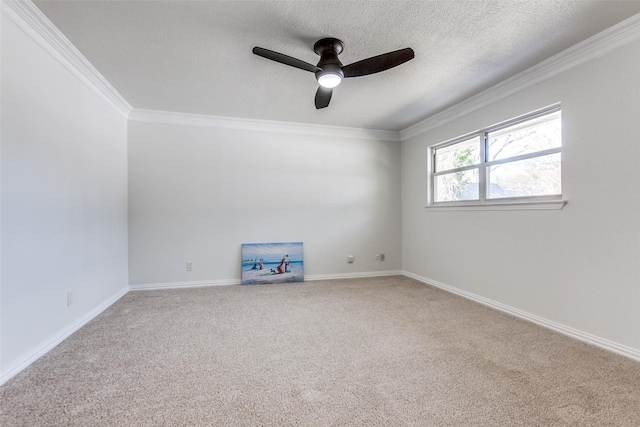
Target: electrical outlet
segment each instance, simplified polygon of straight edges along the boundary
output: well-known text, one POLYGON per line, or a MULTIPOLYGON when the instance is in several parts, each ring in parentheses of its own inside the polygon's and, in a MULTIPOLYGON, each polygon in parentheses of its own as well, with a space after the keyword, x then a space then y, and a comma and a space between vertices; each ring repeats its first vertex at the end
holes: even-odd
POLYGON ((71 291, 68 291, 67 294, 67 305, 68 307, 72 305, 73 303, 73 296, 71 291))
POLYGON ((354 256, 350 254, 347 257, 347 262, 351 264, 354 263, 354 256))
POLYGON ((190 261, 186 262, 186 270, 189 271, 193 271, 194 267, 194 263, 190 261))

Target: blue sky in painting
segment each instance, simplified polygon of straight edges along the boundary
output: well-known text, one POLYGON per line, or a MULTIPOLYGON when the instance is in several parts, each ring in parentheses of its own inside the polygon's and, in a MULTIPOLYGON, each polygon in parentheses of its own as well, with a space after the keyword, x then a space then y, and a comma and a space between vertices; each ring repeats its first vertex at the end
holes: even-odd
POLYGON ((290 242, 286 243, 260 243, 242 244, 242 260, 253 259, 262 259, 264 263, 275 262, 279 262, 284 255, 288 254, 289 258, 292 262, 303 260, 303 246, 302 242, 290 242))

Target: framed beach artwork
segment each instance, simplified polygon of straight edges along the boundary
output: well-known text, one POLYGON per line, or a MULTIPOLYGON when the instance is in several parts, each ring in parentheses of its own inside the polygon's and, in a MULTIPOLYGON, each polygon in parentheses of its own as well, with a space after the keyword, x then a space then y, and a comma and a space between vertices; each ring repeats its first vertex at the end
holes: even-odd
POLYGON ((304 282, 303 255, 303 242, 290 242, 288 243, 248 243, 242 244, 242 285, 257 284, 265 284, 295 282, 304 282))

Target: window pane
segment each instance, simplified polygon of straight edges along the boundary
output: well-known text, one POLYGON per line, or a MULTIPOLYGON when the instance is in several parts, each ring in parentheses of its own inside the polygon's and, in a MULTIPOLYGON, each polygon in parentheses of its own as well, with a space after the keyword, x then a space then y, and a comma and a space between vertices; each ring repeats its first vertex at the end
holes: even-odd
POLYGON ((523 154, 535 152, 553 148, 561 147, 561 113, 559 111, 554 113, 523 122, 500 130, 489 133, 487 152, 487 159, 490 161, 508 158, 523 154))
POLYGON ((480 163, 480 141, 479 137, 475 137, 472 139, 468 140, 448 146, 436 149, 435 152, 435 163, 434 168, 436 173, 461 167, 474 165, 480 163))
POLYGON ((436 176, 434 180, 434 201, 439 202, 465 200, 479 200, 478 168, 465 171, 436 176))
POLYGON ((519 197, 549 195, 561 195, 561 153, 537 157, 520 161, 491 166, 488 170, 488 199, 496 198, 519 197))

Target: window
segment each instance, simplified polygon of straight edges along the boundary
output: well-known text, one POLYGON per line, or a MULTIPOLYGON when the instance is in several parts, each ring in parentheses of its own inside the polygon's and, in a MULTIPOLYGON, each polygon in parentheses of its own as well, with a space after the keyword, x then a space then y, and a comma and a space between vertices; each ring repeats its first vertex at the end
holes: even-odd
POLYGON ((559 208, 563 207, 561 181, 561 162, 562 140, 560 106, 554 106, 430 147, 429 207, 480 207, 559 208))

